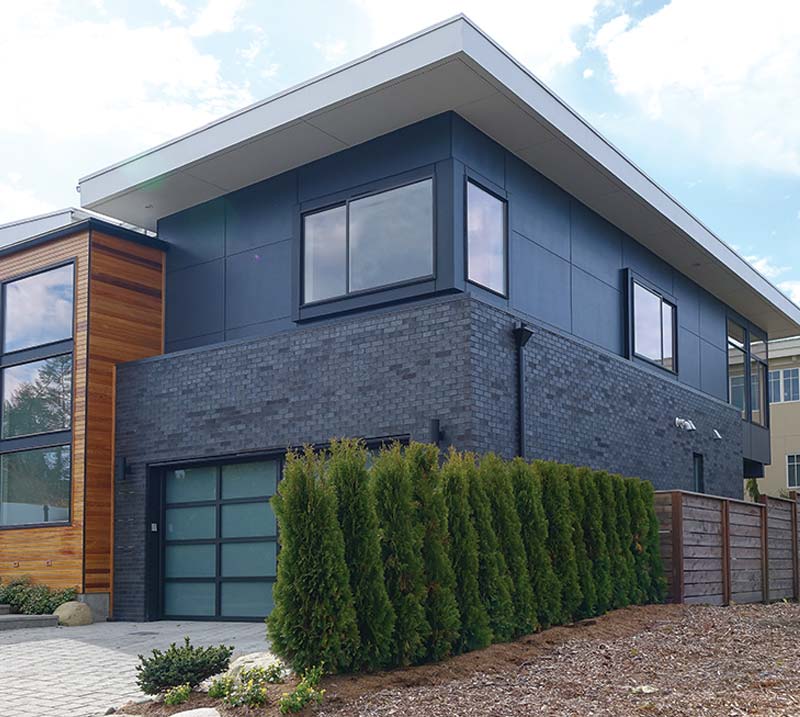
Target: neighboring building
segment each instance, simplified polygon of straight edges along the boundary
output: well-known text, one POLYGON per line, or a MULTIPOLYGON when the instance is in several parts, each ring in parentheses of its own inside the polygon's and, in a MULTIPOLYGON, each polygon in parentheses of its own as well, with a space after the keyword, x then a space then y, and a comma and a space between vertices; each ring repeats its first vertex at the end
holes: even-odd
MULTIPOLYGON (((133 289, 147 287, 149 321, 133 313, 120 317, 145 358, 117 365, 113 416, 116 471, 105 465, 105 486, 113 486, 113 614, 116 619, 199 618, 254 619, 270 611, 278 531, 269 505, 287 447, 327 442, 333 436, 361 436, 376 445, 389 439, 433 440, 466 449, 554 459, 641 476, 660 488, 684 488, 742 497, 742 476, 761 475, 770 453, 764 346, 767 340, 799 333, 800 310, 464 17, 458 17, 80 181, 84 206, 159 234, 147 247, 154 255, 120 269, 133 289), (161 331, 156 304, 164 311, 163 351, 154 346, 151 331, 161 331), (742 374, 742 387, 729 398, 729 375, 742 374), (156 285, 164 247, 165 291, 156 285)), ((24 557, 42 580, 62 557, 39 548, 24 557)), ((6 538, 0 530, 0 577, 21 573, 6 538)), ((73 452, 73 493, 82 468, 73 452)), ((88 342, 106 323, 88 322, 88 342)), ((112 363, 136 357, 103 355, 112 363)), ((46 504, 48 493, 25 500, 46 504)))
POLYGON ((790 491, 800 491, 800 337, 770 341, 769 353, 768 391, 770 404, 771 464, 765 467, 764 479, 757 482, 760 492, 774 496, 787 496, 790 491))

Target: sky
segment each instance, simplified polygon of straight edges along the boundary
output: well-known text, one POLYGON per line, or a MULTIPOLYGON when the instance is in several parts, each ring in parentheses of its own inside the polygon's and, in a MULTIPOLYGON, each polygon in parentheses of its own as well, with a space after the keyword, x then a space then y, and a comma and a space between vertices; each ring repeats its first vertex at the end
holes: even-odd
POLYGON ((800 4, 797 0, 460 0, 302 0, 30 0, 0 4, 0 223, 79 203, 77 179, 462 11, 581 114, 644 171, 786 293, 800 304, 800 4))

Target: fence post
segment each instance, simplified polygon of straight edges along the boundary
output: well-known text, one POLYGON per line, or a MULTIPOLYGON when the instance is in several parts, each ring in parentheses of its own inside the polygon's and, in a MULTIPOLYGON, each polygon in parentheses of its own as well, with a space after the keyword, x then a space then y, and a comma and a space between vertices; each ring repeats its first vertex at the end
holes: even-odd
POLYGON ((761 531, 762 553, 762 599, 764 603, 769 603, 769 566, 768 561, 769 557, 768 550, 768 496, 763 494, 759 496, 759 500, 762 505, 761 516, 761 531))
POLYGON ((684 602, 684 571, 683 548, 683 497, 681 492, 672 491, 672 541, 673 581, 672 579, 673 591, 672 602, 680 604, 684 602))
POLYGON ((794 490, 789 493, 792 502, 791 510, 792 557, 793 585, 793 600, 800 600, 800 561, 798 539, 799 541, 798 531, 797 494, 794 490))
POLYGON ((723 498, 721 501, 721 519, 722 541, 722 561, 723 605, 729 605, 731 598, 731 561, 730 538, 730 522, 729 501, 723 498))

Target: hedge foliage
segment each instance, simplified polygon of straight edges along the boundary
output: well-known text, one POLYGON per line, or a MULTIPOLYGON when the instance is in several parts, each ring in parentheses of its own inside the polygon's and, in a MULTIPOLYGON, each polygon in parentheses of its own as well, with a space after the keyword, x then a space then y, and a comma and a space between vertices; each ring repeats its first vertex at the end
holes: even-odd
POLYGON ((9 605, 14 613, 31 615, 52 614, 61 604, 75 600, 78 592, 76 588, 53 589, 44 584, 32 583, 31 578, 27 576, 22 576, 13 579, 6 584, 0 583, 0 605, 9 605))
POLYGON ((299 673, 323 662, 329 671, 367 670, 432 661, 512 639, 538 629, 598 615, 629 604, 663 601, 665 592, 652 485, 641 480, 544 461, 504 460, 492 454, 480 458, 451 449, 443 461, 436 446, 414 443, 404 448, 395 443, 371 457, 362 441, 333 441, 328 452, 290 453, 274 502, 281 540, 274 610, 267 623, 274 650, 299 673))

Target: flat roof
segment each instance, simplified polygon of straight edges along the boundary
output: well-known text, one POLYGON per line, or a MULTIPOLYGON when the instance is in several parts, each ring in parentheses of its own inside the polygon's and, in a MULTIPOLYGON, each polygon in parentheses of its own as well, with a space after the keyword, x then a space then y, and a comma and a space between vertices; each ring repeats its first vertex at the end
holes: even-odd
POLYGON ((465 16, 459 15, 177 138, 78 180, 82 206, 154 231, 159 219, 437 114, 454 111, 741 314, 776 338, 800 333, 800 308, 667 193, 524 67, 465 16))

